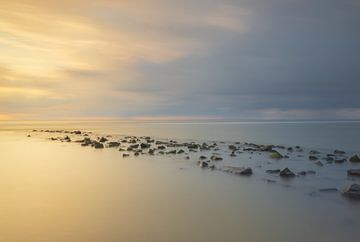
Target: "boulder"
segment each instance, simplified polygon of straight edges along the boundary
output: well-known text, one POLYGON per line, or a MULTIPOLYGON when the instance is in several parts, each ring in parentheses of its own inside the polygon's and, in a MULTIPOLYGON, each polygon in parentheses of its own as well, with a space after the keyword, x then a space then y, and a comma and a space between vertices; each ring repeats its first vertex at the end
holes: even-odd
POLYGON ((360 185, 358 184, 353 184, 347 187, 343 190, 343 195, 349 198, 354 199, 360 199, 360 185))
POLYGON ((293 177, 295 176, 295 172, 294 174, 290 169, 286 168, 281 171, 280 172, 280 176, 283 177, 293 177))
POLYGON ((99 142, 103 143, 108 141, 108 139, 104 137, 101 137, 99 140, 99 142))

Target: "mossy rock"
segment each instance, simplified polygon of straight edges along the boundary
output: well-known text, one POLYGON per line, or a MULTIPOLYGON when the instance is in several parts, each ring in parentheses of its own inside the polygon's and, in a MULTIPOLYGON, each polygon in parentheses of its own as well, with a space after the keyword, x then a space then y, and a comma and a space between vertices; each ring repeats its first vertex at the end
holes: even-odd
POLYGON ((275 151, 271 153, 270 157, 273 159, 282 159, 283 157, 279 152, 275 151))

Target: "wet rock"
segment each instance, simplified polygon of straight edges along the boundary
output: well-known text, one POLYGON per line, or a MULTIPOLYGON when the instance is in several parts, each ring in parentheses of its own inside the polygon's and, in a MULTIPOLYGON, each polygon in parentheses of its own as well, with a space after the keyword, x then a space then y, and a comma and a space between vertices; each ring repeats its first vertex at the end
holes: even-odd
POLYGON ((166 146, 162 145, 158 146, 157 145, 157 149, 162 150, 166 149, 166 146))
POLYGON ((129 154, 125 153, 122 155, 125 159, 125 157, 129 157, 131 155, 129 154))
POLYGON ((320 152, 316 150, 310 150, 309 154, 311 155, 320 154, 320 152))
POLYGON ((204 160, 208 158, 207 157, 202 155, 202 156, 199 157, 200 160, 204 160))
POLYGON ((191 158, 188 156, 186 156, 185 159, 188 160, 191 158))
POLYGON ((134 155, 135 156, 139 156, 140 153, 139 152, 135 152, 134 155))
POLYGON ((108 139, 104 137, 101 137, 99 140, 100 143, 103 143, 108 141, 108 139))
POLYGON ((360 176, 360 169, 349 169, 347 172, 348 175, 353 176, 360 176))
POLYGON ((72 132, 77 135, 81 135, 82 132, 77 130, 77 131, 72 132))
POLYGON ((177 151, 177 154, 181 154, 185 152, 185 151, 181 149, 177 151))
POLYGON ((30 133, 28 136, 27 134, 27 137, 31 137, 30 133))
POLYGON ((90 138, 84 138, 82 143, 81 146, 88 146, 92 144, 92 142, 90 138))
POLYGON ((155 151, 155 149, 149 149, 148 153, 151 155, 154 155, 155 151))
POLYGON ((229 145, 228 148, 233 151, 236 151, 237 149, 238 148, 234 145, 229 145))
POLYGON ((235 155, 234 151, 229 155, 232 157, 236 157, 236 153, 235 155))
POLYGON ((96 149, 100 149, 104 148, 104 145, 102 143, 98 142, 94 142, 94 148, 96 149))
POLYGON ((360 162, 360 157, 357 155, 352 156, 349 160, 351 162, 360 162))
POLYGON ((266 173, 273 174, 275 174, 280 173, 280 169, 274 169, 272 170, 266 170, 266 173))
POLYGON ((171 150, 166 153, 168 154, 176 154, 176 150, 171 150))
POLYGON ((66 142, 71 142, 71 140, 69 136, 64 136, 66 137, 62 140, 66 142))
POLYGON ((353 184, 347 187, 343 190, 343 195, 349 198, 354 199, 360 199, 360 185, 358 184, 353 184))
POLYGON ((279 152, 275 151, 272 153, 271 152, 270 158, 275 159, 282 159, 283 157, 279 152))
POLYGON ((215 155, 212 155, 210 159, 213 161, 219 161, 223 160, 223 158, 219 156, 215 155))
POLYGON ((320 191, 318 192, 338 192, 338 189, 336 188, 323 188, 318 190, 320 191))
POLYGON ((209 163, 206 161, 198 161, 198 163, 201 168, 205 168, 209 167, 209 163))
POLYGON ((189 149, 198 149, 199 145, 197 144, 188 144, 187 147, 189 149))
POLYGON ((307 158, 309 158, 309 160, 318 160, 318 157, 314 156, 315 155, 311 155, 307 158))
POLYGON ((292 147, 288 147, 287 150, 291 152, 293 152, 293 148, 292 147))
POLYGON ((317 161, 315 164, 321 167, 323 167, 324 166, 322 162, 321 161, 317 161))
POLYGON ((244 175, 248 176, 253 174, 252 168, 248 167, 236 167, 230 166, 226 166, 222 168, 223 171, 234 174, 239 175, 244 175))
POLYGON ((316 174, 316 171, 310 170, 309 171, 308 169, 307 174, 316 174))
POLYGON ((141 143, 140 145, 141 149, 146 149, 151 147, 151 144, 145 143, 141 143))
POLYGON ((345 157, 344 159, 335 159, 334 162, 339 164, 342 163, 346 162, 346 161, 345 157))
POLYGON ((340 155, 346 154, 346 152, 341 150, 334 150, 334 152, 332 153, 340 155))
POLYGON ((273 152, 273 147, 275 146, 271 145, 264 145, 260 147, 260 151, 267 152, 273 152))
POLYGON ((280 176, 283 177, 293 177, 295 176, 295 172, 294 174, 290 169, 286 168, 281 171, 280 172, 280 176))
POLYGON ((301 171, 296 174, 303 176, 307 175, 307 172, 305 171, 301 171))
POLYGON ((116 148, 120 146, 120 143, 118 142, 110 142, 106 145, 110 148, 116 148))

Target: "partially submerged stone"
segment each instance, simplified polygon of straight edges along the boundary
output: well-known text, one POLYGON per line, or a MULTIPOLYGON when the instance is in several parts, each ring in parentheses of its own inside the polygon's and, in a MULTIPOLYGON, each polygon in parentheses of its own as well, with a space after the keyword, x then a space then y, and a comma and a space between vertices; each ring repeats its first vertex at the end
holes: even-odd
POLYGON ((214 161, 219 161, 223 160, 223 158, 219 156, 215 155, 212 155, 210 159, 214 161))
POLYGON ((292 172, 289 168, 286 168, 281 171, 280 172, 280 176, 283 177, 294 177, 295 175, 296 174, 292 172))
POLYGON ((253 171, 252 172, 252 168, 248 167, 236 167, 230 166, 226 166, 222 168, 223 171, 234 174, 239 175, 244 175, 249 176, 247 175, 252 175, 253 171))
POLYGON ((360 185, 358 184, 353 184, 351 185, 350 185, 343 190, 343 195, 349 198, 354 199, 360 199, 360 185))
POLYGON ((314 156, 315 155, 310 155, 309 158, 309 160, 318 160, 318 157, 314 156))
POLYGON ((349 160, 351 162, 360 162, 360 157, 357 155, 352 156, 349 160))
POLYGON ((275 151, 271 153, 270 157, 273 159, 281 159, 284 157, 277 151, 275 151))
POLYGON ((274 169, 272 170, 266 170, 266 173, 273 174, 275 174, 280 173, 280 169, 274 169))
POLYGON ((348 175, 353 176, 360 176, 360 169, 349 169, 347 172, 348 175))

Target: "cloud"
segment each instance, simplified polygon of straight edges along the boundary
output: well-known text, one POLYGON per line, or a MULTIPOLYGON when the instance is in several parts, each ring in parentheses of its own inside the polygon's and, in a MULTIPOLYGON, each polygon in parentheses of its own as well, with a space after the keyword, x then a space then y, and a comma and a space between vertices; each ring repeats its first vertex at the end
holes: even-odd
POLYGON ((357 111, 360 106, 357 90, 360 90, 360 68, 358 60, 360 33, 357 24, 360 20, 360 6, 354 1, 322 0, 318 1, 256 0, 195 1, 135 0, 131 1, 99 0, 92 1, 78 0, 49 1, 41 0, 20 0, 10 1, 0 0, 0 86, 0 114, 4 117, 30 118, 103 117, 212 117, 282 119, 300 118, 319 119, 358 118, 357 111))

